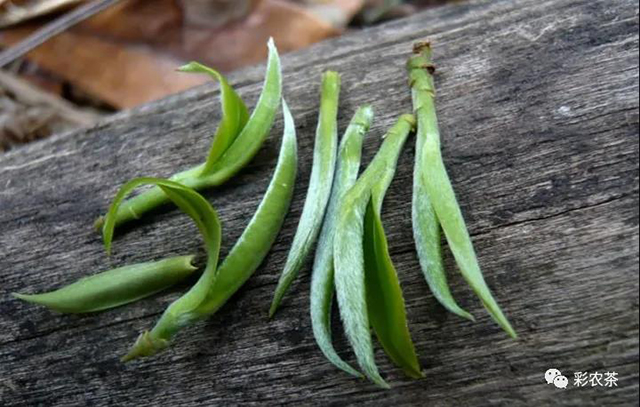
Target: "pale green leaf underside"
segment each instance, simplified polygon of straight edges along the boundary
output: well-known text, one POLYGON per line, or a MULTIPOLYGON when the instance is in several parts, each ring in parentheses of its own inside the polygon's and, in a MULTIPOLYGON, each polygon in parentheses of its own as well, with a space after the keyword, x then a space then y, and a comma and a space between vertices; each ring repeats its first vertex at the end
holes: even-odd
MULTIPOLYGON (((445 271, 442 255, 440 222, 439 222, 424 184, 422 162, 420 158, 423 152, 424 143, 426 139, 424 119, 424 115, 418 115, 417 119, 418 125, 416 143, 415 161, 413 175, 412 210, 412 221, 413 233, 420 266, 426 281, 435 298, 449 311, 464 318, 474 321, 474 317, 457 304, 450 291, 445 271)), ((419 104, 420 92, 413 91, 414 104, 419 104)))
POLYGON ((346 195, 340 207, 334 243, 335 284, 341 316, 346 335, 350 342, 363 373, 378 386, 385 388, 390 387, 380 375, 375 362, 370 328, 365 281, 365 255, 363 243, 365 229, 364 222, 365 214, 374 190, 377 197, 383 196, 393 175, 399 154, 415 122, 412 115, 403 115, 387 133, 380 149, 366 170, 346 195))
POLYGON ((297 144, 294 121, 286 102, 282 100, 284 122, 284 129, 282 143, 277 164, 271 181, 263 198, 249 224, 227 256, 219 267, 215 285, 197 311, 203 315, 211 315, 216 311, 228 300, 257 269, 268 253, 280 230, 290 205, 296 180, 298 159, 297 154, 297 144))
POLYGON ((443 229, 450 249, 454 256, 463 276, 481 300, 483 304, 493 318, 511 337, 516 339, 517 335, 495 300, 483 277, 475 252, 460 209, 440 155, 439 148, 435 149, 427 144, 423 157, 425 167, 430 175, 424 179, 426 188, 443 229))
POLYGON ((330 196, 335 171, 338 141, 337 122, 338 105, 341 81, 338 72, 327 71, 323 74, 321 85, 321 97, 320 108, 315 140, 312 169, 306 199, 296 232, 288 256, 277 285, 269 312, 270 318, 274 315, 282 299, 299 272, 312 249, 320 231, 330 196))
POLYGON ((416 54, 409 59, 408 68, 413 94, 414 111, 418 118, 419 134, 426 138, 423 145, 425 149, 416 157, 421 168, 420 176, 432 206, 462 275, 472 288, 492 317, 511 337, 517 337, 517 335, 495 300, 483 277, 474 248, 441 155, 440 136, 435 105, 435 90, 432 73, 434 68, 431 62, 431 47, 425 43, 418 46, 415 50, 416 54))
POLYGON ((276 114, 281 102, 282 92, 282 77, 280 59, 272 38, 268 43, 269 52, 266 72, 262 90, 255 108, 240 133, 229 147, 207 171, 207 175, 213 177, 219 185, 234 175, 253 158, 267 137, 272 127, 276 114))
POLYGON ((342 138, 340 145, 334 182, 329 203, 315 253, 310 294, 310 311, 313 331, 317 344, 327 359, 338 368, 357 377, 363 377, 360 373, 340 358, 332 344, 331 323, 331 311, 334 294, 334 266, 333 245, 339 207, 346 193, 356 181, 360 165, 363 139, 373 119, 373 111, 370 105, 366 105, 359 108, 354 115, 342 138))

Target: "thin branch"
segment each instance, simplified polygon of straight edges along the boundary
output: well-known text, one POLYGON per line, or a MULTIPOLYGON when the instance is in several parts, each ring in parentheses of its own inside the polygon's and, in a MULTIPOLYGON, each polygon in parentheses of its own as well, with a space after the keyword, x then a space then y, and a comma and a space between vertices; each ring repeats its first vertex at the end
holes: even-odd
POLYGON ((28 37, 12 47, 0 53, 0 68, 5 66, 16 60, 54 36, 64 31, 70 27, 94 15, 116 3, 121 0, 97 0, 77 8, 46 25, 28 37))

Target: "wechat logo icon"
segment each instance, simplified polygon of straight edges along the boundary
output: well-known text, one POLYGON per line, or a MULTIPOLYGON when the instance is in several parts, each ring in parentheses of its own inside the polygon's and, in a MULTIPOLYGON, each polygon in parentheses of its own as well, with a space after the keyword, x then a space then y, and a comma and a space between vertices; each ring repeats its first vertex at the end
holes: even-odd
POLYGON ((567 389, 568 381, 567 377, 563 376, 561 372, 557 369, 553 369, 548 369, 545 373, 545 379, 548 384, 553 384, 556 388, 561 389, 567 389))

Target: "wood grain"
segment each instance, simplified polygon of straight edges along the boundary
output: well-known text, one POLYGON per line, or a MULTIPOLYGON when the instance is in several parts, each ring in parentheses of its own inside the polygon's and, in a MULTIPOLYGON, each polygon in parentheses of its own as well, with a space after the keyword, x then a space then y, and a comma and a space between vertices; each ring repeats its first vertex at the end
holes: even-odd
MULTIPOLYGON (((175 210, 163 210, 120 235, 108 260, 91 225, 123 182, 137 175, 164 176, 202 161, 219 117, 216 86, 205 86, 117 116, 90 129, 55 137, 0 156, 0 397, 3 405, 353 405, 510 405, 638 405, 638 4, 633 1, 514 0, 497 2, 475 1, 434 9, 412 17, 336 39, 284 57, 285 93, 296 119, 302 162, 293 207, 283 230, 265 264, 216 316, 181 333, 172 350, 148 361, 123 365, 118 360, 142 329, 147 329, 181 289, 112 311, 85 317, 59 315, 12 299, 11 291, 32 292, 53 288, 111 266, 201 250, 195 227, 175 210), (404 64, 414 41, 429 38, 434 42, 444 157, 472 233, 488 283, 522 338, 510 341, 490 320, 447 258, 454 294, 479 320, 474 324, 444 312, 429 292, 418 267, 411 235, 410 200, 413 148, 406 148, 384 207, 383 219, 407 301, 410 328, 427 377, 421 381, 406 380, 378 348, 378 364, 394 388, 386 392, 337 372, 321 355, 312 337, 308 313, 309 270, 294 284, 274 322, 267 321, 268 306, 301 210, 310 170, 320 74, 328 68, 343 72, 340 125, 343 129, 359 103, 372 102, 378 116, 365 145, 365 162, 373 156, 383 133, 399 114, 411 109, 404 64), (574 371, 618 372, 618 387, 557 389, 544 383, 543 373, 553 366, 572 379, 574 371)), ((283 123, 279 119, 270 140, 248 168, 222 188, 207 193, 224 222, 226 252, 255 210, 273 169, 283 123)), ((255 104, 264 67, 255 67, 231 74, 231 80, 250 105, 255 104)), ((336 320, 336 344, 340 353, 353 362, 336 320)))

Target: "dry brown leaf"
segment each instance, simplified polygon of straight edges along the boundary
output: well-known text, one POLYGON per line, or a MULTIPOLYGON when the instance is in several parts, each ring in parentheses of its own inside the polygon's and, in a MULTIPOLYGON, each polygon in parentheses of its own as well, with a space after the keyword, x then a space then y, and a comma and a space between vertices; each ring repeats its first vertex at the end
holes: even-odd
POLYGON ((274 0, 264 0, 248 18, 218 30, 205 31, 190 27, 185 28, 182 52, 192 58, 202 60, 206 63, 224 71, 230 71, 244 65, 252 64, 264 60, 267 54, 267 49, 265 45, 269 37, 273 37, 279 49, 282 53, 306 47, 314 43, 329 37, 338 35, 340 31, 306 11, 302 8, 284 1, 274 0))
MULTIPOLYGON (((196 75, 188 75, 174 71, 181 63, 174 58, 163 56, 143 46, 129 46, 106 41, 97 37, 89 36, 70 30, 53 38, 34 50, 28 55, 31 60, 62 77, 93 95, 117 108, 128 108, 195 86, 204 82, 206 78, 196 75)), ((14 44, 32 32, 33 28, 16 28, 0 33, 0 42, 4 45, 14 44)))
POLYGON ((182 11, 178 4, 175 0, 124 0, 82 22, 71 30, 90 36, 98 36, 105 39, 119 42, 152 45, 156 48, 161 49, 166 48, 168 44, 175 43, 179 44, 182 40, 182 11))
POLYGON ((96 122, 102 115, 92 111, 78 108, 63 99, 45 92, 9 73, 0 71, 0 152, 8 149, 15 145, 25 143, 36 139, 45 137, 53 133, 90 125, 96 122))
POLYGON ((39 17, 74 6, 85 0, 41 0, 19 1, 0 1, 0 28, 6 27, 26 21, 34 18, 39 17))
POLYGON ((261 0, 247 17, 219 28, 205 27, 201 25, 190 25, 188 20, 183 20, 181 11, 172 0, 154 0, 153 6, 143 0, 129 0, 80 24, 77 29, 104 38, 111 38, 120 42, 141 42, 152 45, 156 49, 184 59, 195 59, 225 72, 261 61, 267 56, 266 42, 270 36, 274 37, 279 50, 284 52, 299 49, 326 38, 338 35, 341 31, 301 7, 282 0, 261 0))
POLYGON ((79 126, 87 126, 95 122, 99 119, 100 115, 91 111, 78 108, 65 100, 47 92, 41 90, 28 82, 21 79, 9 73, 0 71, 0 88, 3 93, 11 94, 13 99, 18 103, 32 107, 39 106, 47 108, 55 111, 57 116, 72 124, 79 126))
MULTIPOLYGON (((266 42, 271 35, 282 53, 302 48, 328 37, 338 35, 340 31, 307 11, 302 7, 282 0, 261 0, 246 18, 215 28, 207 27, 185 20, 178 3, 173 0, 126 0, 51 39, 28 54, 29 59, 100 99, 120 108, 130 107, 180 91, 206 81, 202 76, 177 73, 173 70, 186 60, 197 60, 225 72, 264 60, 267 54, 266 42)), ((0 45, 9 46, 24 38, 33 31, 34 26, 8 28, 0 33, 0 45)))
POLYGON ((183 11, 184 21, 186 25, 193 26, 200 26, 210 28, 220 28, 232 22, 244 19, 257 7, 261 0, 180 0, 180 4, 183 11))

